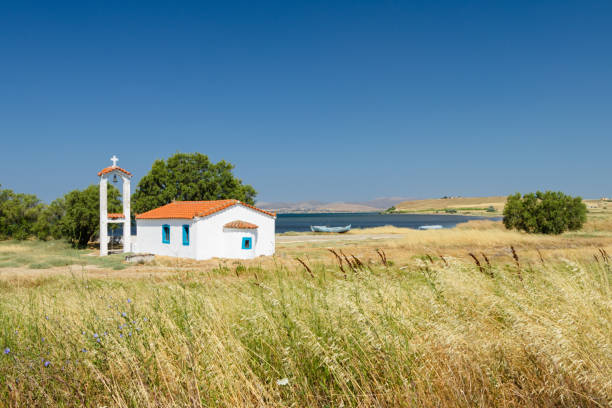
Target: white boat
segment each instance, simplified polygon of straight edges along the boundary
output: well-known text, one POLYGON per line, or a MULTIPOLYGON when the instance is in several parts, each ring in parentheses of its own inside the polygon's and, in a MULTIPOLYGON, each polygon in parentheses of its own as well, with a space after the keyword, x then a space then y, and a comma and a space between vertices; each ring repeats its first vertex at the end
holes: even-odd
POLYGON ((344 227, 339 227, 317 226, 312 226, 310 227, 312 232, 322 232, 339 233, 343 233, 348 231, 352 228, 350 224, 344 227))
POLYGON ((417 228, 420 230, 431 230, 438 229, 442 229, 444 228, 440 225, 424 225, 417 228))

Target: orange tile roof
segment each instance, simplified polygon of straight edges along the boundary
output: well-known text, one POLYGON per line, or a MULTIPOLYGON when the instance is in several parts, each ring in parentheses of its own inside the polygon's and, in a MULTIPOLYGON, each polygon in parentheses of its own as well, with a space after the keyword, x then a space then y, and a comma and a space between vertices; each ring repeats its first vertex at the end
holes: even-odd
POLYGON ((138 219, 192 219, 195 217, 204 217, 222 210, 231 206, 239 204, 263 213, 275 217, 275 214, 238 201, 234 199, 228 200, 196 201, 174 201, 168 204, 138 215, 135 217, 138 219))
POLYGON ((257 229, 258 227, 257 225, 250 223, 249 223, 245 221, 237 220, 225 224, 223 228, 240 229, 257 229))
POLYGON ((108 213, 107 217, 110 219, 113 219, 124 218, 124 214, 120 213, 108 213))
POLYGON ((125 170, 118 166, 110 166, 103 169, 99 172, 98 171, 98 176, 103 176, 101 175, 109 173, 115 170, 121 171, 122 172, 129 176, 131 176, 131 173, 125 170))

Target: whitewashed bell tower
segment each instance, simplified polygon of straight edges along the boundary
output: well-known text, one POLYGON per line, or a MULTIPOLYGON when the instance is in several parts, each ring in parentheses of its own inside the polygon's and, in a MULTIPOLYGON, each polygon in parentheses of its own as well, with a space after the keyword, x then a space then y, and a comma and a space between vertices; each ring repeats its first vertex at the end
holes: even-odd
POLYGON ((100 256, 104 256, 108 255, 108 223, 123 223, 123 252, 131 252, 131 229, 130 206, 130 197, 131 193, 130 186, 131 173, 123 169, 116 164, 119 159, 115 155, 110 159, 113 163, 112 166, 107 167, 98 172, 100 179, 100 256), (113 182, 117 182, 119 176, 123 182, 122 200, 123 202, 123 214, 118 214, 114 213, 109 215, 107 201, 108 179, 112 177, 113 182))

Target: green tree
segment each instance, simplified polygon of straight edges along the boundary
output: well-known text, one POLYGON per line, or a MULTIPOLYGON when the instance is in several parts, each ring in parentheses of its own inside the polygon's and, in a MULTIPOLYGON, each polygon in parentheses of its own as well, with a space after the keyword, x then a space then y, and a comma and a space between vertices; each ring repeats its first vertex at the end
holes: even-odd
MULTIPOLYGON (((58 230, 50 232, 51 235, 61 233, 75 248, 84 248, 99 232, 99 185, 91 185, 83 190, 75 190, 68 193, 62 198, 55 201, 57 207, 63 210, 57 210, 61 213, 58 230)), ((119 199, 120 193, 111 183, 108 187, 108 212, 121 212, 121 203, 119 199)), ((50 207, 54 206, 53 202, 50 207)))
POLYGON ((60 239, 64 236, 62 228, 62 220, 66 212, 66 205, 64 197, 60 197, 44 208, 40 213, 34 227, 34 232, 39 239, 44 240, 51 238, 56 239, 60 239))
POLYGON ((0 238, 4 239, 9 238, 17 239, 21 240, 26 239, 34 234, 34 227, 40 213, 41 213, 45 205, 34 195, 16 193, 8 189, 0 190, 0 238))
POLYGON ((132 208, 135 213, 142 213, 169 203, 174 200, 187 201, 227 199, 236 199, 249 204, 254 204, 256 192, 252 186, 242 184, 241 180, 235 177, 232 172, 235 166, 223 160, 215 164, 210 161, 207 156, 200 153, 177 153, 166 160, 156 160, 151 169, 140 181, 132 198, 132 208))
POLYGON ((555 192, 549 191, 523 194, 518 193, 509 196, 503 212, 504 216, 503 222, 506 228, 520 230, 530 233, 560 234, 567 230, 572 231, 579 230, 586 220, 587 209, 581 197, 572 197, 561 192, 555 192))

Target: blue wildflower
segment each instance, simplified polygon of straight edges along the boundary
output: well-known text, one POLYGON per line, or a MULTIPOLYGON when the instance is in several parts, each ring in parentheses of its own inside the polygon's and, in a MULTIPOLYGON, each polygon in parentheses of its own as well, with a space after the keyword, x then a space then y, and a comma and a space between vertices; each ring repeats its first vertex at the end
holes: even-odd
POLYGON ((87 349, 83 348, 81 351, 84 353, 88 352, 87 351, 87 349))
POLYGON ((43 343, 45 340, 44 336, 41 340, 43 343))
POLYGON ((96 338, 98 338, 100 336, 96 333, 94 333, 93 337, 96 338))
POLYGON ((99 344, 100 340, 98 337, 96 340, 99 344))
POLYGON ((85 331, 82 331, 82 334, 85 335, 86 334, 85 331))
POLYGON ((104 336, 107 336, 108 334, 108 333, 106 330, 104 333, 104 336))
POLYGON ((44 363, 44 367, 48 367, 50 365, 50 361, 45 361, 44 363))
POLYGON ((132 334, 131 330, 128 334, 128 336, 131 336, 132 334))
POLYGON ((121 315, 124 317, 127 317, 127 315, 124 311, 121 315))
POLYGON ((4 354, 9 354, 10 352, 10 348, 6 347, 4 350, 4 354))
POLYGON ((132 302, 131 299, 128 298, 127 301, 127 303, 131 303, 132 302))
POLYGON ((44 317, 46 318, 44 319, 49 320, 49 317, 47 316, 44 317))
POLYGON ((147 317, 145 317, 144 316, 143 321, 147 322, 145 321, 148 321, 147 317))
POLYGON ((123 336, 123 335, 121 332, 119 336, 121 339, 123 336))

